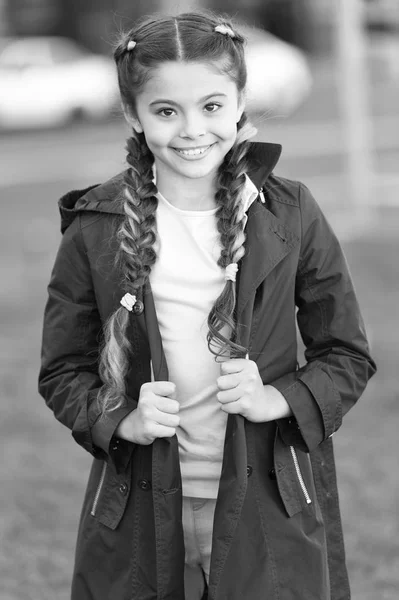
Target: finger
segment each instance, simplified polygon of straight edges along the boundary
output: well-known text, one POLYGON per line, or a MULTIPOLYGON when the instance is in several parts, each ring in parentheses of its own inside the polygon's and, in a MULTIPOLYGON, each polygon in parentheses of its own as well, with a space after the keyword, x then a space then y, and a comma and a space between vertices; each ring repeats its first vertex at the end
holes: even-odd
POLYGON ((218 392, 217 397, 218 401, 222 404, 231 403, 231 402, 235 402, 241 398, 241 392, 239 388, 233 388, 233 389, 225 391, 218 392))
POLYGON ((173 382, 167 381, 158 381, 152 382, 147 384, 150 388, 153 393, 157 395, 162 396, 170 397, 174 395, 176 391, 176 386, 173 382))
POLYGON ((179 426, 180 422, 180 417, 177 415, 159 411, 160 410, 156 410, 153 417, 154 421, 158 424, 163 426, 175 428, 179 426))
POLYGON ((242 410, 241 403, 238 401, 234 402, 232 402, 224 404, 221 405, 221 410, 226 413, 229 414, 241 414, 242 410))
POLYGON ((241 380, 239 374, 235 373, 236 374, 224 375, 220 376, 217 380, 217 383, 219 390, 228 390, 236 387, 240 384, 241 380))
POLYGON ((248 367, 248 360, 244 359, 231 359, 221 363, 220 371, 222 375, 241 372, 244 368, 248 367))
POLYGON ((174 427, 170 427, 155 423, 151 432, 154 437, 157 438, 173 437, 175 435, 176 431, 174 427))
POLYGON ((180 405, 178 401, 169 397, 157 396, 155 404, 156 408, 161 411, 166 413, 175 414, 179 413, 180 405))

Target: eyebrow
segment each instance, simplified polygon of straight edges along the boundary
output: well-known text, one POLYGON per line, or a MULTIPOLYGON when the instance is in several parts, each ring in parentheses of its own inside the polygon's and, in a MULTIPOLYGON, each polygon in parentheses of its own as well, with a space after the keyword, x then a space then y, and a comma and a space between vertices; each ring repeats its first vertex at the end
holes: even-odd
MULTIPOLYGON (((150 103, 150 107, 151 106, 158 104, 168 104, 176 106, 178 106, 178 103, 168 99, 158 99, 150 103)), ((227 97, 227 95, 223 93, 219 92, 215 92, 203 97, 199 100, 199 103, 205 102, 207 100, 213 97, 227 97)))

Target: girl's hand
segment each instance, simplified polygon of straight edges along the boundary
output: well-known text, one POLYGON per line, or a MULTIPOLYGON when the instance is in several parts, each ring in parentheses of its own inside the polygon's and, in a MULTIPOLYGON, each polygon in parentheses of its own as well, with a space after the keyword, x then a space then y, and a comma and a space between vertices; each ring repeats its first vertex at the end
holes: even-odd
POLYGON ((116 435, 121 438, 142 445, 150 445, 156 438, 171 437, 175 434, 180 421, 178 414, 180 406, 176 398, 176 387, 174 383, 168 381, 147 382, 141 386, 139 399, 137 408, 126 416, 119 425, 116 431, 116 435))
POLYGON ((268 385, 263 385, 256 362, 245 359, 231 359, 221 364, 221 376, 216 380, 219 390, 217 397, 223 411, 230 414, 240 414, 250 421, 255 422, 264 422, 286 417, 292 414, 291 410, 283 395, 275 387, 268 385))

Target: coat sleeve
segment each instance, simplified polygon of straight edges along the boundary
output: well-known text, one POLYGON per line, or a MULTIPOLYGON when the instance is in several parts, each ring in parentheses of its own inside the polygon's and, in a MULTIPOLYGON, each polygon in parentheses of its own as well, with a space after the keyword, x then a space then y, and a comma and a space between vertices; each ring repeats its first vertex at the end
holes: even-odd
POLYGON ((83 241, 79 217, 77 217, 65 232, 58 251, 48 288, 48 298, 45 309, 43 331, 39 391, 58 420, 70 429, 75 440, 86 450, 96 458, 111 460, 117 471, 123 470, 127 465, 134 444, 113 437, 115 430, 122 419, 137 406, 137 402, 133 402, 102 417, 97 401, 97 395, 102 384, 98 370, 99 347, 101 340, 102 325, 94 294, 90 268, 83 241))
POLYGON ((302 225, 301 250, 296 279, 297 322, 305 347, 306 365, 295 372, 286 374, 271 384, 283 394, 291 408, 294 417, 278 420, 278 425, 284 442, 307 452, 311 451, 337 431, 341 425, 343 417, 361 395, 369 378, 375 373, 376 367, 370 355, 363 321, 344 254, 337 239, 309 190, 301 184, 299 194, 302 225))

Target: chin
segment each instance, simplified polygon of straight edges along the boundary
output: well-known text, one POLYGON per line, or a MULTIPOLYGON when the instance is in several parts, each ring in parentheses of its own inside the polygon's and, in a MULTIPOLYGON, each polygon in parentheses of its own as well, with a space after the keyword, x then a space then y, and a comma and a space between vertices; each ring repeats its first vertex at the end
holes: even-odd
POLYGON ((205 161, 201 164, 202 163, 188 163, 184 165, 175 165, 175 170, 184 176, 189 178, 196 179, 209 176, 212 174, 216 173, 223 161, 224 157, 223 156, 220 160, 216 161, 205 161))
POLYGON ((209 176, 212 173, 216 172, 218 168, 218 166, 213 166, 209 167, 204 167, 200 168, 198 167, 196 168, 180 170, 180 173, 187 178, 196 179, 209 176))

